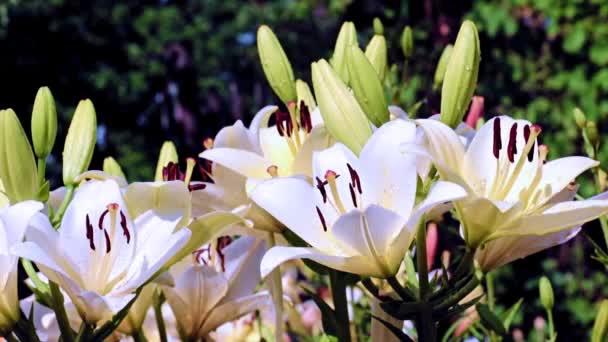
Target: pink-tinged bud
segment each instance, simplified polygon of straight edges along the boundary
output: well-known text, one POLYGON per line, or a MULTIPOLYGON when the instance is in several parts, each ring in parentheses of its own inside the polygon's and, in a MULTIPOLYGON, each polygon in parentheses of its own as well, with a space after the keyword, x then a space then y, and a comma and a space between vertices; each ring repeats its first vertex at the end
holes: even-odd
POLYGON ((484 96, 474 96, 468 113, 465 121, 468 126, 474 129, 477 127, 477 123, 479 119, 483 117, 484 111, 484 96))
POLYGON ((438 246, 438 233, 437 224, 431 221, 427 226, 426 244, 427 256, 427 267, 429 271, 432 269, 433 263, 437 252, 438 246))

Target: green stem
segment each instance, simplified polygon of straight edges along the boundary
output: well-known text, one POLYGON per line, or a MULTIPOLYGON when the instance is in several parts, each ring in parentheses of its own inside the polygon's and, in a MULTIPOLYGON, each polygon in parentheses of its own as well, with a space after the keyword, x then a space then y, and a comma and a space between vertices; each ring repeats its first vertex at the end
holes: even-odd
POLYGON ((76 337, 76 342, 80 342, 89 341, 90 335, 93 331, 93 327, 89 325, 85 322, 82 322, 77 336, 76 337))
POLYGON ((55 228, 56 227, 57 228, 67 208, 73 197, 75 189, 75 185, 68 185, 66 188, 66 192, 62 202, 60 206, 54 216, 52 221, 55 228))
POLYGON ((28 276, 32 281, 37 291, 38 291, 42 294, 47 296, 46 300, 50 299, 48 297, 50 295, 50 289, 48 285, 40 279, 31 261, 23 258, 20 260, 25 271, 28 276))
POLYGON ((19 342, 19 340, 11 333, 10 333, 5 336, 2 336, 9 342, 19 342))
POLYGON ((66 311, 64 305, 64 299, 58 286, 58 285, 51 281, 49 281, 49 285, 50 289, 52 306, 54 312, 60 329, 62 341, 67 342, 74 342, 74 336, 73 331, 70 326, 66 311))
POLYGON ((549 337, 550 341, 555 341, 556 337, 555 330, 554 321, 553 317, 552 310, 545 310, 547 311, 548 321, 549 337))
MULTIPOLYGON (((270 280, 272 283, 272 296, 275 307, 276 316, 275 319, 275 336, 277 341, 281 341, 284 332, 283 321, 283 290, 282 285, 281 272, 279 266, 271 272, 270 276, 270 280)), ((268 235, 269 249, 276 245, 275 237, 273 232, 269 232, 268 235)))
POLYGON ((133 337, 134 342, 146 342, 147 340, 142 330, 143 329, 138 329, 137 331, 132 334, 132 339, 133 337))
POLYGON ((159 333, 159 338, 161 342, 167 342, 167 334, 164 319, 162 313, 162 305, 163 299, 162 294, 159 290, 155 294, 153 303, 155 316, 158 329, 159 333))
POLYGON ((436 327, 432 316, 433 308, 428 301, 431 294, 431 291, 428 278, 428 272, 426 244, 426 221, 424 216, 419 223, 418 231, 416 237, 416 255, 418 271, 419 295, 419 299, 422 304, 417 321, 417 328, 420 340, 424 342, 436 340, 436 327))
MULTIPOLYGON (((601 225, 605 243, 606 243, 606 247, 608 248, 608 221, 605 216, 601 216, 599 219, 601 225)), ((595 167, 594 169, 593 167, 594 178, 596 186, 597 192, 601 193, 603 190, 601 186, 600 178, 599 174, 600 172, 599 167, 595 167)))
POLYGON ((46 158, 38 158, 37 161, 37 171, 38 185, 42 185, 46 181, 45 177, 46 169, 46 158))
POLYGON ((399 282, 396 278, 397 277, 393 276, 386 279, 388 283, 391 287, 399 296, 402 300, 406 301, 410 301, 414 299, 405 289, 399 282))
POLYGON ((348 305, 346 293, 346 285, 344 282, 344 275, 342 272, 334 270, 330 270, 329 273, 332 296, 334 303, 334 309, 336 320, 337 337, 340 342, 351 342, 350 326, 348 312, 348 305))
POLYGON ((494 281, 493 272, 488 272, 486 275, 486 283, 488 295, 488 305, 490 310, 494 312, 495 300, 494 281))

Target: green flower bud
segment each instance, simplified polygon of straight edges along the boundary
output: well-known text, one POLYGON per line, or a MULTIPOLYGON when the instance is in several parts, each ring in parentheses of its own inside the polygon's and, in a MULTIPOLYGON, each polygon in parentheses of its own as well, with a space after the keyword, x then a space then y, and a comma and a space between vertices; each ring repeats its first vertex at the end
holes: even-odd
POLYGON ((163 181, 163 168, 167 166, 170 162, 177 163, 178 161, 178 156, 176 148, 173 142, 169 141, 165 141, 162 146, 160 152, 159 157, 156 168, 155 177, 155 181, 163 181))
POLYGON ((0 208, 1 208, 9 204, 10 202, 7 196, 6 195, 5 189, 3 185, 1 178, 0 180, 0 208))
POLYGON ((121 167, 117 161, 112 157, 107 157, 104 159, 103 166, 103 171, 108 174, 120 177, 124 179, 126 179, 126 177, 121 167))
POLYGON ((337 74, 345 84, 349 84, 348 66, 347 65, 348 49, 353 45, 358 45, 356 28, 352 22, 345 22, 342 26, 339 32, 335 46, 333 55, 330 61, 331 65, 337 74))
POLYGON ((379 79, 383 82, 385 78, 386 74, 387 66, 387 45, 385 37, 381 35, 374 35, 367 46, 365 51, 365 55, 378 74, 379 79))
POLYGON ((355 96, 368 119, 375 125, 379 127, 389 120, 389 115, 388 106, 386 102, 383 87, 376 71, 363 52, 358 46, 351 46, 348 58, 348 63, 351 86, 354 92, 355 96))
POLYGON ((87 99, 79 102, 72 119, 65 141, 63 153, 63 181, 66 186, 74 185, 74 179, 87 170, 91 161, 95 147, 96 139, 96 130, 97 126, 95 109, 91 100, 87 99))
POLYGON ((594 121, 588 121, 586 122, 585 131, 588 139, 592 146, 597 149, 599 147, 600 139, 600 138, 596 122, 594 121))
POLYGON ((33 107, 31 121, 31 127, 34 150, 38 158, 46 158, 51 152, 54 145, 57 131, 57 115, 55 103, 52 93, 48 87, 41 87, 37 92, 33 107))
POLYGON ((573 110, 573 114, 575 122, 580 129, 584 129, 586 126, 587 121, 586 117, 584 113, 580 108, 576 107, 573 110))
POLYGON ((405 26, 401 36, 401 45, 402 51, 406 59, 410 57, 412 56, 414 44, 413 36, 413 32, 410 26, 405 26))
POLYGON ((540 280, 539 284, 540 300, 543 307, 547 310, 552 310, 554 303, 554 295, 553 290, 551 284, 549 280, 545 275, 540 280))
POLYGON ((296 100, 295 79, 291 65, 280 43, 273 31, 267 25, 261 25, 257 32, 257 46, 261 64, 266 77, 271 87, 277 96, 285 103, 291 102, 296 100))
POLYGON ((355 153, 358 154, 371 135, 372 131, 369 121, 354 96, 338 75, 326 61, 322 59, 317 62, 312 63, 312 76, 314 92, 326 127, 335 139, 343 143, 355 153))
POLYGON ((311 112, 315 110, 317 107, 314 97, 307 83, 297 78, 296 83, 297 99, 298 105, 303 101, 311 112))
POLYGON ((600 342, 604 341, 607 335, 608 329, 608 300, 604 299, 600 304, 593 328, 591 342, 600 342))
POLYGON ((373 20, 373 26, 374 34, 377 35, 383 35, 384 33, 384 27, 382 22, 379 18, 375 17, 373 20))
POLYGON ((480 58, 480 44, 477 30, 473 22, 467 20, 461 26, 448 63, 444 78, 441 97, 441 121, 453 128, 455 128, 461 121, 470 102, 477 84, 480 58))
POLYGON ((23 128, 18 118, 12 109, 8 109, 0 111, 0 178, 2 181, 5 193, 11 203, 15 203, 27 200, 37 199, 38 189, 37 171, 35 160, 31 146, 23 128))
POLYGON ((453 49, 453 45, 449 44, 444 49, 441 55, 437 64, 434 76, 433 87, 435 89, 439 89, 443 82, 447 66, 453 49))

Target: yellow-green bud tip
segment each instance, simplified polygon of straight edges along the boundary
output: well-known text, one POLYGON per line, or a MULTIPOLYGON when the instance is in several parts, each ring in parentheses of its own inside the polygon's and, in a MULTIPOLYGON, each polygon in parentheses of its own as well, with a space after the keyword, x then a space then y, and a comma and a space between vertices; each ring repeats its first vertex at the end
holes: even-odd
POLYGON ((91 161, 95 147, 97 123, 95 108, 91 100, 88 99, 80 101, 75 111, 66 138, 63 153, 63 181, 66 186, 74 185, 74 179, 87 170, 91 161))
POLYGON ((583 111, 579 108, 577 107, 573 109, 573 116, 576 124, 580 129, 584 129, 586 125, 587 120, 585 115, 583 111))
POLYGON ((46 158, 51 152, 54 145, 57 131, 57 115, 55 103, 52 93, 48 87, 40 87, 36 95, 32 112, 31 123, 32 139, 35 153, 38 158, 46 158))
POLYGON ((285 103, 297 100, 295 85, 295 79, 291 65, 278 39, 272 30, 267 25, 261 25, 257 32, 257 46, 261 64, 266 77, 271 87, 277 96, 285 103))
POLYGON ((126 177, 119 163, 112 157, 107 157, 104 159, 103 166, 103 171, 111 175, 120 177, 124 179, 126 179, 126 177))
POLYGON ((337 74, 345 84, 349 84, 349 78, 347 60, 350 46, 354 45, 358 46, 357 34, 355 26, 352 22, 344 22, 339 32, 332 57, 330 61, 331 65, 337 74))
POLYGON ((539 283, 540 300, 543 307, 547 310, 552 310, 554 303, 554 295, 553 290, 551 284, 549 280, 546 276, 542 276, 539 283))
POLYGON ((379 35, 383 35, 384 33, 384 27, 382 21, 377 17, 376 16, 373 20, 373 26, 374 34, 379 35))
POLYGON ((405 57, 408 58, 413 54, 414 41, 413 38, 413 32, 410 26, 406 26, 403 31, 401 37, 401 45, 402 51, 405 57))
POLYGON ((381 82, 384 81, 387 69, 388 60, 387 57, 387 47, 386 38, 381 35, 374 35, 368 44, 365 51, 365 55, 371 64, 374 68, 381 82))
POLYGON ((449 44, 444 48, 437 64, 434 76, 433 87, 434 89, 438 89, 442 84, 450 57, 453 49, 453 45, 449 44))

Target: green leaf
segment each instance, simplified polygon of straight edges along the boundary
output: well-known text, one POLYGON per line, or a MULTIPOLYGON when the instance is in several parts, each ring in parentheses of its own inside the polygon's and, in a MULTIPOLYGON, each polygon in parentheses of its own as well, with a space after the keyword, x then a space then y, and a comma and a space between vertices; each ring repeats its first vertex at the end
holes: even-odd
POLYGON ((479 303, 476 306, 477 311, 479 314, 482 322, 486 328, 490 329, 503 336, 507 334, 506 330, 498 316, 497 316, 489 309, 488 305, 479 303))
POLYGON ((521 306, 523 302, 523 298, 520 298, 516 303, 511 306, 508 310, 503 313, 500 317, 503 323, 504 328, 508 330, 515 316, 521 307, 521 306))
POLYGON ((420 311, 421 307, 419 303, 404 302, 402 301, 395 300, 391 301, 380 303, 381 308, 388 314, 397 319, 401 320, 405 320, 414 318, 416 314, 420 311))
POLYGON ((399 341, 406 342, 413 342, 413 340, 401 330, 394 326, 388 322, 376 316, 371 315, 373 316, 372 317, 380 322, 396 336, 399 340, 399 341))
POLYGON ((337 324, 335 312, 321 297, 315 293, 304 287, 301 287, 313 300, 320 310, 322 314, 322 321, 324 330, 327 334, 336 335, 337 331, 337 324))
POLYGON ((563 49, 567 52, 572 54, 578 52, 583 46, 586 40, 586 32, 584 26, 578 22, 573 28, 566 36, 563 42, 563 49))

